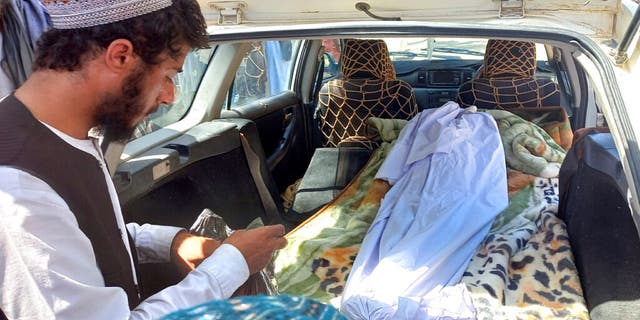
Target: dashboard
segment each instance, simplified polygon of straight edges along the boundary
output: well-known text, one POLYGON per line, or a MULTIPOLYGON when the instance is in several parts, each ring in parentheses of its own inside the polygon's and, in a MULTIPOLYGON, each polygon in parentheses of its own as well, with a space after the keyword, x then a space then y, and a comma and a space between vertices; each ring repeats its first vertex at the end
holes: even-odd
POLYGON ((419 109, 437 108, 448 101, 454 100, 460 86, 464 83, 473 79, 477 71, 482 64, 482 60, 474 61, 462 60, 446 61, 430 61, 428 65, 416 65, 416 61, 394 61, 394 66, 396 70, 397 78, 406 82, 413 87, 419 109))

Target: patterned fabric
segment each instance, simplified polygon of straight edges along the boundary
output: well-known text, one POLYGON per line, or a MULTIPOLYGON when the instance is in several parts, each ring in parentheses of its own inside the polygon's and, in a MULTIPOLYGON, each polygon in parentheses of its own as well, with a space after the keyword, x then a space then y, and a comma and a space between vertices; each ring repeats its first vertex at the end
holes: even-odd
POLYGON ((320 129, 326 140, 324 147, 337 147, 340 142, 351 137, 366 137, 366 119, 370 117, 405 119, 411 119, 417 112, 417 106, 412 87, 404 81, 395 79, 395 71, 388 52, 386 44, 381 40, 369 40, 347 39, 344 44, 341 61, 341 69, 344 79, 334 79, 325 84, 321 89, 319 95, 320 129))
POLYGON ((372 179, 375 175, 407 120, 370 118, 368 122, 372 128, 376 128, 383 143, 372 155, 368 162, 352 182, 330 203, 287 235, 288 243, 287 247, 277 252, 275 259, 276 280, 281 293, 307 296, 323 302, 329 302, 342 294, 350 270, 365 234, 378 211, 381 200, 390 187, 386 181, 372 179))
POLYGON ((171 6, 172 0, 77 0, 73 1, 65 0, 42 0, 43 6, 48 13, 50 17, 53 27, 59 29, 77 29, 107 24, 128 19, 150 13, 171 6))
POLYGON ((471 293, 474 306, 479 320, 502 319, 590 319, 570 246, 566 224, 556 216, 559 201, 558 192, 558 178, 546 179, 537 177, 511 197, 509 206, 495 221, 491 231, 477 250, 462 279, 471 293))
POLYGON ((283 202, 283 208, 285 213, 289 212, 288 211, 292 206, 298 189, 302 180, 302 178, 300 178, 287 187, 283 193, 281 193, 281 198, 283 202))
POLYGON ((530 78, 534 77, 536 68, 536 52, 535 44, 531 42, 527 42, 506 40, 496 40, 492 39, 488 41, 485 52, 484 65, 484 69, 483 73, 485 78, 506 77, 517 77, 530 78))
MULTIPOLYGON (((509 205, 496 219, 489 234, 478 248, 462 280, 472 294, 474 306, 478 311, 478 319, 584 319, 588 318, 579 279, 569 245, 566 227, 562 221, 555 216, 558 202, 557 179, 546 179, 508 169, 509 205)), ((281 292, 312 297, 325 302, 339 301, 362 240, 380 206, 380 202, 391 186, 373 178, 389 150, 390 144, 384 143, 374 153, 369 163, 346 189, 332 202, 287 235, 290 244, 276 255, 276 276, 281 292)), ((401 120, 373 125, 380 120, 373 118, 368 121, 374 127, 379 127, 379 136, 385 141, 394 141, 406 121, 401 120)), ((538 113, 531 122, 543 121, 545 130, 550 128, 553 132, 566 125, 552 121, 538 113)))
POLYGON ((483 69, 479 77, 463 84, 460 88, 456 100, 463 107, 474 105, 480 108, 495 109, 529 108, 560 105, 560 96, 558 84, 549 79, 535 79, 536 62, 535 43, 507 40, 493 40, 488 41, 486 49, 483 69))
POLYGON ((370 40, 346 39, 343 46, 341 65, 341 71, 344 80, 348 80, 360 78, 369 78, 387 80, 392 80, 396 78, 394 67, 390 59, 389 51, 385 42, 381 40, 370 40))
POLYGON ((507 163, 511 168, 536 176, 549 178, 553 178, 558 176, 561 164, 565 157, 566 153, 542 128, 510 112, 502 110, 486 110, 486 112, 492 115, 496 122, 499 130, 506 157, 507 163))
POLYGON ((328 293, 336 297, 340 296, 343 293, 346 281, 357 254, 360 248, 360 244, 344 248, 330 248, 320 253, 316 259, 312 260, 312 271, 320 280, 320 290, 328 293))
POLYGON ((565 150, 569 150, 572 145, 574 134, 569 121, 566 111, 561 107, 542 107, 533 109, 520 109, 508 110, 512 113, 526 120, 534 123, 541 128, 555 141, 565 150))
POLYGON ((259 296, 248 296, 233 298, 226 300, 214 300, 194 307, 189 309, 181 310, 170 314, 162 318, 162 320, 225 320, 230 319, 275 320, 285 319, 290 320, 347 320, 347 318, 330 305, 326 305, 305 297, 297 297, 285 295, 271 296, 257 295, 259 296))

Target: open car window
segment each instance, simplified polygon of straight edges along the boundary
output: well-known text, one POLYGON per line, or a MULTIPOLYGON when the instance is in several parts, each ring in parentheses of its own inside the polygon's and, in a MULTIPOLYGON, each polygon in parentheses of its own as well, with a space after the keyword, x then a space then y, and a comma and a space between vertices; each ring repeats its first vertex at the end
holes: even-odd
POLYGON ((283 40, 281 41, 257 41, 251 42, 250 48, 243 58, 235 74, 234 82, 229 94, 228 99, 225 103, 225 109, 231 109, 237 106, 243 106, 260 99, 276 95, 290 88, 293 71, 295 56, 301 41, 299 40, 283 40))

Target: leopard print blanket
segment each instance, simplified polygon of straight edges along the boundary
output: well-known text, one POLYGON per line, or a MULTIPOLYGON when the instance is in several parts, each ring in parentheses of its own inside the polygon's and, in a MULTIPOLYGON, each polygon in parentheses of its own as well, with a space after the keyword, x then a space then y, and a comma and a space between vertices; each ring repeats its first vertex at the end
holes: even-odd
POLYGON ((558 205, 558 179, 535 177, 533 181, 511 196, 509 206, 495 221, 490 232, 478 248, 461 280, 471 293, 478 319, 589 319, 578 275, 570 248, 566 226, 563 221, 556 217, 558 205))

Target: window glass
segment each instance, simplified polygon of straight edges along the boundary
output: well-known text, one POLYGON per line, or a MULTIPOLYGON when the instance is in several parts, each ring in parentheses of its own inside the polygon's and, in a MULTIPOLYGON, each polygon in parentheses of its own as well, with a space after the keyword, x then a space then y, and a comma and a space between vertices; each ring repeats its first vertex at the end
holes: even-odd
MULTIPOLYGON (((390 53, 390 57, 396 66, 409 65, 413 65, 422 61, 463 59, 470 60, 481 60, 484 58, 485 48, 487 43, 487 39, 469 38, 406 38, 382 38, 386 43, 390 53)), ((325 52, 324 57, 324 65, 323 82, 340 77, 340 57, 341 47, 339 39, 323 39, 322 41, 325 52)), ((547 64, 547 56, 543 44, 536 44, 537 52, 538 68, 543 67, 544 72, 549 68, 544 68, 547 64)))
MULTIPOLYGON (((392 61, 421 60, 430 60, 473 59, 482 59, 484 56, 487 40, 474 38, 387 38, 383 40, 387 43, 392 61)), ((536 45, 536 57, 539 62, 543 62, 548 60, 544 46, 538 42, 536 45)))
POLYGON ((133 135, 133 139, 137 138, 169 125, 178 121, 184 117, 189 110, 201 81, 212 54, 214 48, 201 49, 190 52, 186 57, 182 72, 177 74, 173 80, 175 85, 175 98, 172 105, 161 104, 156 112, 153 113, 139 123, 133 135))
POLYGON ((341 48, 339 39, 323 39, 322 43, 325 51, 324 58, 323 83, 331 79, 339 77, 340 73, 339 65, 341 48))
POLYGON ((232 108, 245 105, 262 98, 275 95, 290 88, 295 56, 300 43, 300 40, 285 40, 281 41, 257 41, 251 43, 251 48, 246 54, 237 70, 233 86, 230 93, 230 103, 226 108, 232 108))
MULTIPOLYGON (((425 63, 438 60, 475 60, 479 61, 483 60, 487 43, 487 39, 470 38, 385 38, 390 54, 391 59, 396 69, 405 70, 407 66, 413 66, 417 63, 423 62, 425 63)), ((544 44, 536 43, 536 55, 537 63, 536 76, 549 79, 557 83, 557 77, 549 63, 544 44)))
POLYGON ((383 40, 387 43, 392 61, 421 60, 430 60, 471 59, 481 59, 483 58, 487 40, 481 39, 449 38, 388 38, 383 40))

